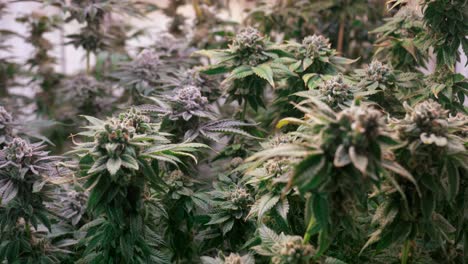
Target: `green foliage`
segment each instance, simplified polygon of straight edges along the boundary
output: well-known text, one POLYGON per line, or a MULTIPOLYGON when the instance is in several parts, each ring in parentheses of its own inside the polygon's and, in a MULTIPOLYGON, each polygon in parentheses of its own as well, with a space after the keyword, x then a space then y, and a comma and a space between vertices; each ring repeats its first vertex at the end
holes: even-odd
POLYGON ((420 39, 422 34, 425 34, 425 31, 423 19, 418 10, 404 6, 394 16, 385 19, 386 23, 383 25, 373 30, 371 33, 378 34, 378 38, 376 41, 377 50, 375 55, 381 57, 387 61, 396 69, 406 71, 410 71, 415 70, 417 66, 422 66, 426 65, 428 56, 428 47, 422 44, 420 39))
POLYGON ((85 187, 91 187, 87 208, 96 219, 91 227, 86 227, 87 235, 82 242, 86 248, 82 261, 142 263, 149 261, 162 261, 164 254, 153 246, 159 248, 162 243, 150 224, 146 223, 145 211, 149 209, 144 198, 148 188, 161 192, 164 183, 158 174, 159 168, 157 161, 167 162, 176 165, 182 162, 180 157, 195 157, 190 153, 205 146, 197 143, 183 144, 170 144, 166 134, 157 132, 158 125, 151 123, 148 117, 142 114, 137 110, 131 109, 115 118, 104 121, 91 117, 85 117, 92 124, 86 127, 87 131, 78 134, 92 138, 91 142, 77 143, 77 147, 72 153, 78 154, 82 177, 87 178, 85 187), (101 243, 108 238, 107 243, 101 243))
MULTIPOLYGON (((0 29, 0 263, 155 263, 260 264, 429 263, 466 263, 468 234, 467 127, 466 105, 467 81, 454 67, 466 45, 466 5, 465 1, 431 0, 410 3, 405 0, 390 0, 383 20, 385 1, 346 0, 256 1, 239 30, 237 23, 222 18, 229 11, 230 1, 182 0, 152 5, 131 1, 82 1, 44 0, 43 5, 60 9, 62 18, 35 13, 16 19, 27 27, 27 36, 0 29), (69 43, 86 50, 83 66, 73 74, 56 72, 55 45, 46 38, 71 23, 79 23, 79 30, 68 36, 69 43), (141 45, 138 36, 152 37, 153 29, 125 23, 157 9, 168 18, 167 30, 156 34, 151 45, 141 45), (16 38, 31 45, 34 53, 23 61, 9 53, 16 38), (435 56, 437 60, 435 70, 425 69, 435 56), (193 7, 193 19, 183 16, 193 7), (42 130, 52 123, 54 129, 42 130), (49 155, 49 149, 60 156, 49 155), (45 121, 44 116, 58 121, 45 121)), ((5 15, 8 6, 14 3, 0 4, 0 16, 5 15)))
POLYGON ((466 54, 468 50, 468 40, 465 38, 468 33, 468 13, 467 2, 463 0, 458 1, 442 0, 424 0, 422 4, 425 25, 428 30, 425 40, 433 47, 437 57, 437 64, 440 66, 445 65, 453 68, 455 62, 460 60, 460 54, 458 50, 461 45, 466 54))
POLYGON ((448 117, 448 111, 443 109, 437 102, 431 100, 420 103, 413 107, 405 106, 407 113, 403 120, 393 120, 392 124, 398 132, 399 137, 406 142, 407 146, 399 149, 395 152, 397 160, 412 172, 416 183, 402 178, 398 179, 396 184, 392 183, 393 187, 386 187, 382 188, 385 199, 376 210, 372 222, 379 227, 371 236, 366 246, 376 242, 378 248, 384 248, 391 244, 408 240, 412 240, 419 236, 424 236, 429 239, 424 243, 433 242, 440 246, 450 242, 456 229, 446 218, 443 213, 445 204, 452 204, 461 190, 460 182, 461 176, 460 172, 467 163, 466 141, 459 136, 460 131, 466 130, 467 126, 466 116, 448 117))

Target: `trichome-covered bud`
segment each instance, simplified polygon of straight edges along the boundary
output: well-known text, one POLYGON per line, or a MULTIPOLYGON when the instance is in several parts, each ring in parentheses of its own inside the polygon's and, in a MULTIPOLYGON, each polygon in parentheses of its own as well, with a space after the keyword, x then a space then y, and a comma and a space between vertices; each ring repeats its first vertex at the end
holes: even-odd
POLYGON ((188 85, 176 91, 176 93, 174 97, 175 101, 177 101, 184 105, 185 105, 185 109, 190 110, 199 108, 208 103, 208 101, 206 97, 202 96, 200 89, 198 87, 190 85, 188 85))
POLYGON ((252 27, 248 27, 240 30, 233 41, 233 46, 234 46, 240 49, 257 49, 261 47, 263 47, 263 38, 258 30, 252 27))
POLYGON ((407 113, 404 119, 397 123, 397 128, 402 138, 417 137, 425 144, 435 144, 438 146, 446 146, 448 141, 447 139, 448 127, 448 115, 449 111, 443 108, 440 104, 433 100, 428 100, 419 103, 412 108, 405 103, 405 106, 407 113))
POLYGON ((118 119, 122 122, 124 126, 134 129, 136 133, 141 134, 143 134, 151 130, 151 126, 149 125, 150 121, 150 118, 142 113, 141 111, 135 108, 132 108, 126 112, 120 114, 118 119))
POLYGON ((252 200, 250 195, 246 189, 242 187, 235 187, 230 193, 230 199, 232 203, 238 206, 242 207, 249 204, 252 200))
POLYGON ((4 147, 4 151, 6 160, 9 161, 19 164, 24 162, 32 157, 33 157, 34 148, 25 140, 21 138, 16 137, 4 147))
POLYGON ((200 88, 192 85, 187 85, 182 88, 176 90, 174 95, 167 98, 174 103, 173 112, 170 117, 170 118, 175 120, 181 117, 185 120, 189 120, 193 115, 198 116, 206 116, 205 110, 207 110, 208 106, 208 99, 202 95, 200 88))
POLYGON ((235 253, 231 253, 229 256, 225 257, 224 262, 224 264, 244 264, 244 262, 242 258, 239 254, 235 253))
POLYGON ((306 56, 311 57, 317 57, 319 52, 325 49, 330 49, 330 44, 329 39, 328 39, 321 35, 311 35, 313 36, 308 36, 304 38, 302 42, 302 46, 306 49, 306 56))
POLYGON ((184 178, 184 174, 182 171, 178 170, 173 170, 165 179, 166 183, 171 186, 172 185, 173 185, 177 182, 183 182, 184 178))
POLYGON ((386 82, 391 71, 390 67, 387 65, 380 62, 381 61, 374 60, 368 67, 366 70, 366 75, 368 80, 380 82, 386 82))
POLYGON ((346 118, 346 122, 351 122, 351 129, 358 134, 365 134, 367 139, 371 139, 375 138, 380 134, 383 127, 385 126, 382 113, 376 109, 365 107, 353 106, 344 110, 338 114, 337 119, 341 121, 346 118))
POLYGON ((298 236, 286 236, 286 237, 272 246, 272 250, 275 254, 272 259, 272 263, 277 264, 292 264, 309 263, 315 253, 315 249, 310 244, 304 244, 302 238, 298 236))
POLYGON ((61 215, 72 222, 73 225, 77 225, 86 211, 86 206, 88 198, 87 194, 82 192, 78 192, 74 190, 65 192, 67 193, 64 196, 60 198, 62 205, 60 212, 61 215))
POLYGON ((244 163, 244 160, 240 157, 236 157, 231 160, 229 165, 231 169, 234 169, 240 166, 244 163))
POLYGON ((84 106, 90 102, 95 102, 97 97, 107 96, 106 88, 107 88, 105 84, 96 80, 94 77, 83 74, 79 74, 63 82, 63 91, 62 96, 65 100, 70 101, 79 106, 84 106))
POLYGON ((353 100, 354 94, 352 90, 349 85, 345 83, 342 75, 338 75, 329 80, 325 81, 320 85, 319 89, 320 95, 319 99, 323 101, 333 108, 336 108, 353 100))
POLYGON ((158 79, 158 69, 160 68, 161 62, 158 54, 151 50, 143 50, 137 57, 133 62, 131 69, 133 74, 145 80, 150 80, 150 81, 158 79))

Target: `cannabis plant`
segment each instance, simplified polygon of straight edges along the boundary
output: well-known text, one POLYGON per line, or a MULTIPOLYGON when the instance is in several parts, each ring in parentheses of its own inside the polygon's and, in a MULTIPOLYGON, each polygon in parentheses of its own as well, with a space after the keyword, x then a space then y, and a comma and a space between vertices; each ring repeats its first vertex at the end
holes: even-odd
POLYGON ((465 36, 468 34, 468 26, 467 22, 468 18, 467 7, 467 3, 463 0, 459 1, 437 0, 423 0, 422 4, 424 19, 424 23, 425 27, 428 31, 423 39, 433 47, 437 57, 437 65, 448 65, 453 69, 456 61, 460 61, 460 54, 458 50, 461 46, 466 53, 468 50, 468 41, 465 36))
MULTIPOLYGON (((81 114, 100 114, 105 113, 112 109, 112 104, 115 99, 112 95, 111 84, 99 81, 92 76, 84 74, 78 74, 62 81, 61 87, 57 93, 57 106, 60 110, 68 107, 73 108, 62 112, 72 115, 81 114)), ((67 116, 62 116, 63 118, 67 116)))
POLYGON ((163 63, 156 52, 149 50, 143 50, 133 61, 122 63, 114 76, 120 80, 120 83, 130 91, 134 101, 138 102, 137 98, 139 98, 140 94, 145 95, 149 95, 152 93, 158 92, 157 88, 160 80, 165 73, 163 63))
POLYGON ((346 232, 353 233, 354 228, 352 217, 354 211, 366 205, 367 192, 371 190, 372 185, 378 186, 382 180, 388 176, 387 170, 393 171, 413 181, 412 176, 392 159, 387 144, 394 142, 381 112, 369 107, 354 105, 339 112, 335 112, 319 100, 312 97, 297 106, 305 115, 305 120, 293 118, 287 118, 279 122, 278 126, 283 126, 289 123, 293 123, 302 125, 292 135, 298 138, 293 144, 287 144, 260 152, 250 158, 262 161, 278 156, 292 157, 300 160, 294 167, 294 171, 289 180, 289 188, 296 186, 301 194, 309 194, 306 207, 312 211, 308 214, 307 241, 313 233, 320 232, 319 241, 321 254, 326 249, 332 238, 342 226, 346 232))
POLYGON ((209 202, 213 208, 211 213, 209 214, 210 220, 206 225, 212 225, 219 228, 222 235, 223 243, 227 243, 230 248, 234 250, 242 244, 248 234, 248 230, 251 230, 253 226, 251 222, 246 218, 254 201, 249 189, 242 182, 238 182, 225 175, 222 174, 218 176, 218 181, 213 183, 213 190, 208 193, 209 197, 209 202))
POLYGON ((344 79, 343 75, 337 75, 329 79, 327 78, 319 84, 315 84, 317 89, 304 92, 295 93, 297 95, 303 97, 313 97, 325 103, 334 110, 343 109, 349 108, 352 104, 354 100, 356 94, 359 89, 352 84, 344 79))
POLYGON ((386 198, 379 206, 374 215, 373 223, 379 227, 371 236, 366 246, 375 242, 378 249, 387 247, 393 243, 405 242, 401 258, 408 258, 412 242, 423 236, 428 238, 439 247, 452 243, 452 236, 456 229, 446 218, 443 213, 443 205, 452 204, 459 193, 465 195, 466 190, 460 186, 467 162, 466 141, 459 132, 467 130, 467 118, 463 114, 453 117, 448 117, 448 111, 435 101, 428 100, 411 107, 405 104, 406 116, 402 120, 394 119, 391 124, 397 132, 400 139, 404 140, 407 146, 396 151, 396 159, 413 173, 415 182, 402 178, 397 179, 397 184, 392 183, 393 187, 382 188, 386 198))
POLYGON ((55 166, 60 157, 54 156, 49 156, 45 145, 41 143, 31 143, 19 137, 15 137, 4 146, 0 153, 0 235, 1 239, 0 248, 0 261, 7 262, 33 263, 39 261, 46 263, 60 263, 69 252, 58 244, 57 239, 52 239, 53 223, 54 214, 46 207, 46 202, 51 202, 53 198, 54 181, 58 175, 55 166))
POLYGON ((319 31, 314 20, 317 20, 314 15, 319 11, 328 7, 329 3, 323 3, 315 4, 308 0, 296 1, 281 0, 279 1, 259 1, 256 7, 249 11, 246 20, 247 23, 258 28, 263 32, 272 36, 283 37, 288 40, 291 39, 300 39, 308 35, 319 31))
MULTIPOLYGON (((0 29, 0 52, 2 53, 0 56, 0 95, 5 98, 9 93, 9 87, 15 85, 15 76, 18 70, 18 65, 12 61, 12 57, 8 53, 10 50, 11 46, 6 43, 7 40, 12 37, 17 35, 16 32, 4 29, 0 29)), ((7 3, 0 3, 0 20, 7 12, 7 3)))
POLYGON ((32 57, 27 60, 26 63, 29 67, 32 77, 30 83, 37 85, 43 90, 37 95, 37 104, 40 113, 51 115, 53 108, 55 91, 58 85, 61 75, 55 72, 54 67, 57 59, 49 53, 53 46, 53 45, 45 36, 45 34, 51 32, 59 27, 60 23, 60 19, 54 15, 50 17, 39 13, 33 12, 33 13, 17 18, 17 21, 26 24, 28 31, 28 35, 25 41, 34 47, 34 51, 32 57))
POLYGON ((374 60, 367 68, 356 70, 353 77, 356 82, 359 89, 359 95, 368 97, 369 100, 376 103, 388 112, 394 114, 398 114, 404 111, 401 102, 404 98, 411 97, 418 90, 420 75, 416 73, 404 72, 392 69, 389 65, 381 63, 380 61, 374 60))
POLYGON ((278 235, 272 230, 265 226, 261 226, 259 230, 259 236, 261 240, 261 244, 252 248, 258 254, 270 258, 270 263, 277 264, 297 264, 318 263, 313 260, 316 253, 315 248, 311 245, 306 243, 305 244, 301 236, 290 236, 283 233, 278 235))
POLYGON ((99 51, 105 50, 109 46, 111 41, 110 36, 104 32, 103 24, 106 17, 114 13, 119 14, 125 14, 131 16, 137 17, 142 15, 136 7, 131 2, 126 0, 122 1, 108 0, 99 1, 97 2, 88 0, 82 1, 78 1, 74 0, 69 2, 62 0, 58 0, 57 3, 67 15, 65 22, 76 21, 81 24, 84 24, 79 33, 71 34, 67 36, 70 40, 69 43, 77 47, 82 47, 86 52, 86 66, 87 72, 90 72, 90 57, 91 53, 95 54, 99 51))
POLYGON ((225 73, 229 73, 228 77, 223 82, 226 87, 226 92, 228 95, 228 101, 235 101, 244 106, 242 117, 244 117, 247 104, 251 106, 255 111, 260 107, 265 107, 264 91, 267 85, 274 87, 275 83, 274 76, 280 75, 290 74, 287 68, 282 64, 277 61, 279 56, 273 48, 267 37, 262 36, 259 31, 251 27, 247 27, 240 30, 236 36, 232 41, 228 49, 220 50, 210 50, 200 51, 199 54, 207 55, 214 59, 217 63, 212 66, 205 69, 205 73, 211 73, 216 74, 225 73))
POLYGON ((199 190, 200 182, 180 170, 175 170, 169 173, 165 173, 162 178, 166 185, 164 193, 158 195, 164 208, 166 215, 162 221, 162 225, 164 232, 164 238, 173 253, 172 261, 194 261, 196 255, 201 247, 202 242, 196 241, 196 237, 193 234, 198 227, 197 218, 197 209, 208 210, 207 196, 202 192, 196 192, 199 190))
POLYGON ((144 105, 139 107, 142 111, 155 113, 164 119, 162 129, 183 138, 188 141, 192 141, 201 136, 205 138, 216 142, 220 141, 220 134, 234 134, 246 136, 251 136, 241 128, 244 126, 248 126, 251 124, 233 120, 220 120, 217 115, 213 106, 209 103, 207 98, 202 95, 201 88, 191 85, 186 85, 182 87, 174 90, 174 94, 169 94, 158 97, 149 97, 158 105, 144 105))
POLYGON ((435 100, 453 113, 461 112, 466 113, 465 99, 468 94, 468 82, 462 74, 450 71, 448 67, 439 67, 439 69, 430 75, 426 76, 425 80, 426 88, 421 91, 422 93, 419 98, 424 99, 431 99, 435 100))
POLYGON ((149 117, 142 115, 137 109, 131 109, 117 117, 108 119, 104 121, 91 117, 85 117, 91 124, 86 131, 78 134, 92 139, 88 142, 78 143, 73 153, 79 154, 80 176, 87 180, 84 187, 91 188, 87 206, 87 210, 95 217, 94 221, 86 226, 87 235, 81 242, 86 248, 82 261, 112 261, 134 263, 145 263, 149 261, 164 262, 165 257, 160 251, 161 240, 156 234, 156 230, 151 229, 152 225, 145 221, 147 206, 145 197, 148 189, 161 190, 163 183, 162 179, 158 176, 159 168, 157 161, 167 162, 175 165, 182 162, 179 157, 184 156, 195 157, 189 153, 203 146, 199 144, 171 144, 164 133, 159 133, 157 124, 150 123, 149 117), (95 243, 105 239, 106 243, 95 243))
MULTIPOLYGON (((303 223, 301 218, 296 214, 292 218, 291 212, 296 213, 301 211, 304 205, 304 201, 296 191, 286 188, 294 166, 299 160, 288 157, 275 157, 266 161, 253 170, 247 171, 245 173, 246 184, 252 186, 256 195, 254 197, 255 201, 250 210, 248 218, 257 217, 259 222, 274 224, 278 228, 286 231, 291 230, 297 230, 303 228, 303 223)), ((293 143, 296 140, 290 135, 277 135, 270 140, 262 144, 263 149, 269 149, 293 143)))
POLYGON ((386 23, 371 32, 378 35, 376 42, 377 49, 375 53, 384 60, 392 65, 396 69, 406 71, 410 71, 415 69, 419 66, 425 66, 428 59, 428 47, 422 44, 420 40, 425 31, 422 16, 419 11, 412 7, 408 6, 404 6, 392 17, 385 19, 386 23))

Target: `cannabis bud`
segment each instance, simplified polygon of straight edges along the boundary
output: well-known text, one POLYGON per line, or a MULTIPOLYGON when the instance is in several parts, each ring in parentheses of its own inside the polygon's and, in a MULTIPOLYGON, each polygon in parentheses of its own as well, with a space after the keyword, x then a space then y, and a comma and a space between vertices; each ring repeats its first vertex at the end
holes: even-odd
POLYGON ((125 125, 123 126, 129 127, 134 129, 136 133, 141 134, 143 134, 151 130, 151 126, 149 125, 150 121, 150 118, 142 113, 139 109, 132 108, 126 112, 122 113, 119 116, 119 120, 125 125))
POLYGON ((267 55, 262 54, 265 47, 265 43, 264 39, 257 30, 251 27, 247 27, 240 30, 233 42, 231 48, 239 57, 240 64, 245 64, 255 66, 269 59, 267 55))
POLYGON ((0 129, 4 128, 6 125, 7 124, 13 121, 12 115, 2 106, 0 106, 0 129))
POLYGON ((318 55, 318 53, 324 49, 329 49, 330 47, 329 39, 326 38, 320 35, 311 35, 313 36, 308 36, 304 38, 302 44, 303 46, 306 50, 306 55, 309 57, 314 57, 318 55))
POLYGON ((308 244, 307 245, 303 244, 302 238, 298 236, 287 236, 280 241, 276 242, 272 247, 272 251, 277 253, 272 257, 272 263, 277 264, 293 264, 307 263, 314 256, 315 252, 314 248, 308 244))
POLYGON ((31 158, 33 155, 33 148, 28 142, 21 138, 16 137, 9 143, 5 146, 3 150, 4 150, 6 160, 9 161, 19 164, 26 160, 31 158))
POLYGON ((134 75, 139 77, 144 80, 151 81, 158 79, 158 75, 157 73, 161 63, 159 56, 156 52, 149 50, 143 50, 137 57, 132 64, 131 70, 134 75))
POLYGON ((263 38, 258 30, 252 27, 248 27, 240 30, 238 34, 236 36, 233 42, 233 46, 235 46, 239 48, 240 49, 257 49, 264 46, 262 42, 263 38))
POLYGON ((167 184, 171 186, 177 183, 178 182, 183 182, 184 178, 184 175, 182 171, 178 170, 175 170, 171 172, 168 177, 165 178, 167 184))
POLYGON ((2 106, 0 106, 0 144, 4 143, 6 139, 5 137, 11 135, 12 131, 11 124, 13 122, 13 118, 11 114, 2 106))
POLYGON ((231 169, 234 169, 238 167, 244 163, 244 160, 240 157, 236 157, 231 160, 229 165, 231 169))
POLYGON ((405 103, 404 105, 407 112, 405 119, 400 122, 397 122, 397 128, 399 131, 401 137, 405 138, 411 135, 419 138, 425 144, 435 144, 438 146, 447 146, 448 120, 448 110, 445 110, 440 104, 433 100, 428 100, 418 103, 413 109, 405 103))
POLYGON ((60 212, 61 215, 71 221, 73 225, 77 225, 83 215, 86 211, 86 205, 88 198, 86 194, 72 190, 67 192, 64 196, 60 198, 62 205, 60 212))
POLYGON ((340 108, 340 106, 349 102, 353 100, 354 97, 353 92, 349 85, 345 83, 342 75, 338 75, 329 80, 325 81, 320 85, 319 90, 320 95, 319 99, 323 101, 333 108, 340 108))
POLYGON ((190 119, 193 115, 200 116, 200 115, 205 116, 203 113, 208 104, 208 100, 206 97, 202 96, 200 88, 192 85, 187 85, 182 88, 177 90, 176 91, 174 96, 167 98, 174 103, 174 110, 170 118, 175 120, 181 117, 186 121, 190 119))
POLYGON ((351 122, 351 129, 358 134, 365 134, 367 139, 373 139, 377 137, 380 133, 381 129, 384 125, 383 116, 381 112, 375 109, 366 107, 359 107, 353 106, 344 110, 338 114, 337 119, 340 121, 346 120, 345 122, 351 122))
POLYGON ((229 256, 225 257, 224 262, 224 264, 244 264, 244 262, 242 258, 239 254, 233 253, 232 252, 229 256))
POLYGON ((246 189, 241 187, 237 187, 231 191, 230 194, 230 199, 232 203, 241 207, 242 207, 250 203, 251 202, 251 198, 250 195, 246 189))
POLYGON ((386 64, 382 64, 380 61, 374 60, 368 67, 366 70, 367 79, 373 81, 381 82, 385 82, 387 80, 390 73, 390 69, 386 64))
POLYGON ((285 157, 276 157, 266 161, 264 165, 265 171, 270 175, 277 175, 287 170, 287 168, 291 163, 289 159, 285 157))
POLYGON ((106 86, 102 83, 98 81, 93 77, 85 74, 79 74, 70 79, 66 80, 63 85, 64 88, 62 92, 61 97, 67 101, 71 101, 75 104, 79 106, 84 106, 90 102, 95 102, 96 98, 100 96, 107 95, 106 86))

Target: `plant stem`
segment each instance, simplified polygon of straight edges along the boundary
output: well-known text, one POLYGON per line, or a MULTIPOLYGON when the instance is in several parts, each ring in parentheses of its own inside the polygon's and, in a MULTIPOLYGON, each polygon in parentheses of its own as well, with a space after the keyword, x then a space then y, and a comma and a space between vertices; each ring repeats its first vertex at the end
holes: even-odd
POLYGON ((90 52, 88 49, 86 52, 86 73, 89 74, 90 74, 90 52))
POLYGON ((193 0, 192 2, 193 6, 196 16, 196 17, 199 21, 203 16, 203 14, 199 4, 199 0, 193 0))
POLYGON ((410 249, 410 240, 406 240, 403 247, 402 252, 401 260, 401 264, 407 264, 408 262, 409 255, 410 249))
POLYGON ((244 121, 245 119, 247 108, 247 103, 245 100, 243 103, 243 109, 241 113, 241 120, 244 121))
POLYGON ((339 26, 338 39, 337 47, 337 51, 342 55, 343 51, 344 33, 345 27, 345 18, 341 19, 339 26))
POLYGON ((310 240, 311 236, 311 232, 310 232, 313 227, 314 226, 316 222, 314 217, 311 217, 308 224, 306 231, 304 235, 303 243, 306 244, 308 244, 310 240))

